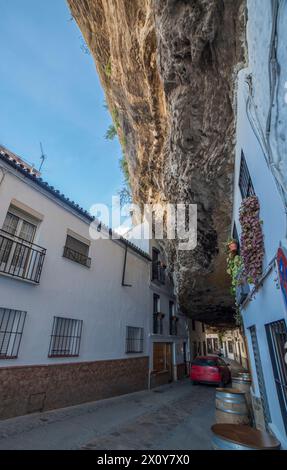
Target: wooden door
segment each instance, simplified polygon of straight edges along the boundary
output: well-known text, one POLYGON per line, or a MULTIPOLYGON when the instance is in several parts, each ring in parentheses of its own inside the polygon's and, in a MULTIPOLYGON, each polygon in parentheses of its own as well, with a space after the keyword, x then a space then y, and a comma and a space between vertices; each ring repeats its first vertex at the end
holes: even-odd
POLYGON ((170 343, 166 343, 166 367, 168 371, 169 375, 169 380, 170 382, 173 381, 173 370, 172 353, 172 344, 170 343))

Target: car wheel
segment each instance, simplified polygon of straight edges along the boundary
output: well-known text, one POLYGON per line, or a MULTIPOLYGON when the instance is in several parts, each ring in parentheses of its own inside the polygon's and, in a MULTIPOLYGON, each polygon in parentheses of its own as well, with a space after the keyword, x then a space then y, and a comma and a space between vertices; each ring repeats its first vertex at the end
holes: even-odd
POLYGON ((219 384, 219 388, 225 388, 225 384, 223 380, 221 380, 221 382, 219 384))
POLYGON ((194 381, 192 381, 192 385, 198 385, 198 382, 194 381))

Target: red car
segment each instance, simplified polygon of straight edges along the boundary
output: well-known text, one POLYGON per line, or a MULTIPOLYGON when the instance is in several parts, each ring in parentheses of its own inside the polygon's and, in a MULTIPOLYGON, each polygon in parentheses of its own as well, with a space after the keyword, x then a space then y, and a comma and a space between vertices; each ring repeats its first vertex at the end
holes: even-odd
POLYGON ((220 357, 214 356, 201 356, 196 358, 195 358, 191 365, 190 376, 192 382, 195 386, 198 383, 215 384, 221 387, 223 387, 228 384, 231 380, 231 373, 229 368, 227 364, 220 357))

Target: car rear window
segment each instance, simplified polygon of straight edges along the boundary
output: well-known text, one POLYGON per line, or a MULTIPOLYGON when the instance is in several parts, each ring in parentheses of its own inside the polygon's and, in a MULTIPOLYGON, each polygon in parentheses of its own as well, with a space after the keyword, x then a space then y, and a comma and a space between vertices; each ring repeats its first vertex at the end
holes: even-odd
POLYGON ((196 358, 192 363, 192 365, 199 366, 209 366, 214 367, 218 365, 216 360, 210 359, 200 358, 196 358))

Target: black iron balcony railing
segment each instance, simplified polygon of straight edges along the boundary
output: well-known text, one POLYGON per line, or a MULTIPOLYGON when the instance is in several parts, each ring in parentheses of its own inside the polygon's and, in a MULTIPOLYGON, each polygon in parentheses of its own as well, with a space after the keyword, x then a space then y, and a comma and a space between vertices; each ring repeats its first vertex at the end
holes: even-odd
POLYGON ((162 335, 163 333, 163 322, 164 314, 160 312, 156 313, 153 313, 153 334, 157 334, 162 335))
POLYGON ((166 268, 163 266, 162 266, 160 262, 153 262, 152 265, 152 280, 155 281, 159 282, 161 284, 165 284, 165 272, 166 268))
POLYGON ((63 257, 64 257, 80 264, 89 268, 90 268, 91 264, 91 258, 72 249, 67 246, 64 247, 63 257))
POLYGON ((46 253, 46 249, 11 234, 3 230, 0 230, 0 273, 32 282, 39 285, 43 265, 46 253))
POLYGON ((177 318, 171 318, 170 321, 170 335, 177 335, 177 320, 178 322, 177 318))

